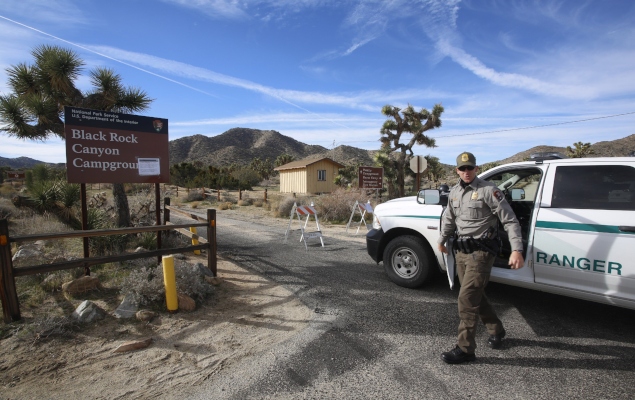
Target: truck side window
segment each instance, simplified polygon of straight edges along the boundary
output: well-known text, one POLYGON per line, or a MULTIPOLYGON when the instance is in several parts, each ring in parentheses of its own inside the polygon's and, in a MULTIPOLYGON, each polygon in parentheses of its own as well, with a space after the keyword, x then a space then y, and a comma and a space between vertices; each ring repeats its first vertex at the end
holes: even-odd
POLYGON ((631 211, 635 210, 635 168, 624 165, 592 165, 588 166, 559 166, 556 169, 551 205, 554 208, 617 210, 626 210, 631 211))

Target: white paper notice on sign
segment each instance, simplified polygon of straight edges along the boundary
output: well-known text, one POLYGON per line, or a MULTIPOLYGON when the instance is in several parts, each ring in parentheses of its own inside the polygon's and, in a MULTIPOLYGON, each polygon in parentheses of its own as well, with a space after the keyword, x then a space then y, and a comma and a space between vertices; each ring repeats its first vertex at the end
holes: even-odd
POLYGON ((137 158, 138 166, 138 171, 140 176, 153 176, 160 175, 160 160, 157 158, 137 158))

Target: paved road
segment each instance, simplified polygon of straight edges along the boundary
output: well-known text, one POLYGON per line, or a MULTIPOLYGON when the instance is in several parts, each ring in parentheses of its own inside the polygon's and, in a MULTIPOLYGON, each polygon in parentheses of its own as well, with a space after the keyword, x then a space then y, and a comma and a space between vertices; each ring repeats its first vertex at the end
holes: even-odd
POLYGON ((382 265, 375 265, 367 254, 362 237, 329 237, 329 228, 324 229, 326 247, 312 244, 306 252, 295 231, 287 244, 282 243, 286 226, 268 226, 225 218, 218 213, 218 246, 220 254, 289 288, 316 314, 309 328, 292 339, 246 361, 179 398, 250 399, 419 399, 423 398, 448 399, 478 398, 497 399, 550 399, 559 398, 626 399, 635 397, 635 311, 492 283, 488 288, 488 294, 505 324, 508 335, 501 350, 491 350, 485 344, 487 333, 480 327, 476 362, 460 365, 446 365, 440 359, 440 353, 453 347, 458 323, 456 297, 458 292, 450 290, 444 277, 440 276, 424 288, 414 290, 397 287, 384 276, 382 265))

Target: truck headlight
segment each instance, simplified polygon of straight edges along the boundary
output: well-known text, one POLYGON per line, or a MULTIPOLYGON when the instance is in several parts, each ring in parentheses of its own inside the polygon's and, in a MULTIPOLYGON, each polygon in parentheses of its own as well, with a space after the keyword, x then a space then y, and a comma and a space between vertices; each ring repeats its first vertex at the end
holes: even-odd
POLYGON ((379 230, 382 228, 378 217, 374 214, 373 215, 372 228, 378 230, 379 230))

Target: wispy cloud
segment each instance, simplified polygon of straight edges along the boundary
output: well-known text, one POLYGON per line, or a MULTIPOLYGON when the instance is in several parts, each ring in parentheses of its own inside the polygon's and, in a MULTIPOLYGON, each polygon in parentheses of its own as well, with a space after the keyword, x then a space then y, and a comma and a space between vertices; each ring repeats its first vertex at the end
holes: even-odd
POLYGON ((464 68, 472 72, 476 75, 497 85, 505 87, 521 89, 540 94, 558 97, 564 97, 572 99, 588 99, 592 97, 593 93, 591 89, 587 87, 561 85, 542 81, 534 78, 515 73, 508 73, 500 72, 488 67, 475 57, 471 56, 461 49, 453 46, 447 42, 443 41, 438 41, 437 46, 438 50, 449 57, 464 68))
POLYGON ((401 90, 397 89, 389 92, 377 91, 368 91, 346 94, 338 94, 302 91, 274 88, 247 80, 223 74, 203 68, 173 60, 166 59, 146 54, 133 52, 105 46, 99 46, 81 45, 100 54, 106 55, 114 59, 156 70, 179 77, 226 86, 236 87, 273 97, 304 110, 299 104, 329 105, 368 111, 377 111, 377 103, 370 99, 379 99, 383 102, 389 102, 394 101, 398 102, 407 101, 406 99, 431 98, 433 94, 423 90, 409 89, 401 90))
POLYGON ((248 18, 249 16, 243 7, 245 3, 237 0, 161 0, 161 1, 183 7, 192 9, 204 13, 210 17, 218 19, 239 19, 248 18))
POLYGON ((10 13, 18 17, 27 18, 32 21, 38 21, 56 25, 74 25, 87 23, 87 18, 76 4, 76 2, 71 0, 21 0, 19 1, 4 1, 0 2, 0 14, 5 14, 10 13))

